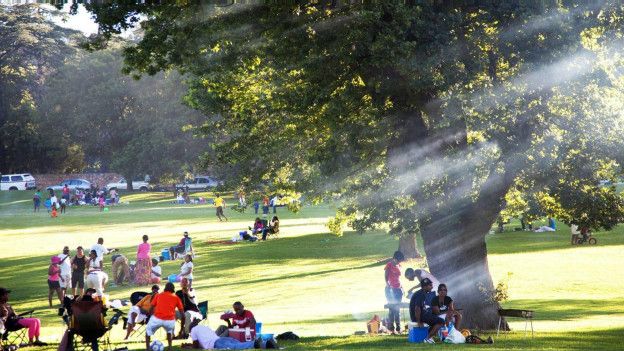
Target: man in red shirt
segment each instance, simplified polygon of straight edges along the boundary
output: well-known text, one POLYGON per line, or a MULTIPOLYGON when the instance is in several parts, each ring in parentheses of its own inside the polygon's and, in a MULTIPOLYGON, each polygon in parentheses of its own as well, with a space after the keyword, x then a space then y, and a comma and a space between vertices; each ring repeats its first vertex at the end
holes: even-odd
MULTIPOLYGON (((242 329, 249 327, 255 335, 256 322, 255 318, 252 312, 244 309, 244 305, 238 301, 233 304, 234 313, 231 312, 221 315, 220 319, 224 320, 228 323, 228 327, 235 327, 237 326, 242 329)), ((226 335, 219 335, 222 336, 228 336, 226 335)))
POLYGON ((172 343, 172 339, 175 327, 175 308, 184 316, 184 310, 181 299, 175 294, 175 288, 172 282, 166 284, 163 292, 152 298, 151 304, 150 319, 146 327, 146 350, 150 351, 150 341, 151 337, 159 328, 164 327, 167 333, 168 350, 171 351, 172 343))
POLYGON ((396 251, 393 256, 392 260, 388 262, 384 269, 385 271, 385 283, 386 281, 385 293, 387 300, 387 304, 389 311, 389 319, 388 328, 393 335, 395 332, 395 323, 396 325, 396 333, 400 333, 400 306, 403 294, 403 290, 400 281, 401 271, 401 267, 400 263, 406 259, 400 251, 396 251))

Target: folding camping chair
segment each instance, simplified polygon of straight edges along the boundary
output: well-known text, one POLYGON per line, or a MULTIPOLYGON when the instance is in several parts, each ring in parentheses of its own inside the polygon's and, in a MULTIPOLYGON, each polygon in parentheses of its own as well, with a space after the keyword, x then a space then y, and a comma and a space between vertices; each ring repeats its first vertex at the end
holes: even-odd
MULTIPOLYGON (((4 331, 0 337, 2 345, 25 345, 29 342, 27 331, 28 329, 16 324, 12 325, 4 325, 4 331)), ((31 310, 17 315, 18 317, 27 318, 31 318, 35 310, 31 310)))
POLYGON ((110 331, 113 326, 117 324, 123 312, 117 309, 113 309, 114 314, 109 321, 105 321, 105 309, 103 305, 100 301, 76 301, 71 304, 71 313, 68 318, 69 322, 67 333, 66 349, 75 350, 86 350, 91 349, 94 351, 100 351, 99 342, 103 344, 105 350, 112 350, 110 339, 110 331))
MULTIPOLYGON (((130 335, 130 337, 137 336, 143 336, 146 332, 145 328, 149 319, 149 315, 146 320, 139 323, 135 323, 133 332, 130 335)), ((130 301, 133 307, 142 299, 146 296, 150 294, 149 292, 138 291, 132 293, 130 297, 130 301)), ((123 321, 124 329, 125 331, 127 328, 128 317, 122 317, 123 321)))
POLYGON ((202 320, 195 319, 191 324, 191 328, 203 322, 207 322, 208 312, 208 301, 202 301, 204 302, 199 302, 197 305, 200 312, 202 316, 202 320))
POLYGON ((187 254, 191 254, 194 258, 194 253, 192 249, 192 238, 189 237, 185 239, 184 252, 180 253, 181 252, 174 252, 174 256, 173 258, 174 260, 183 259, 187 254))

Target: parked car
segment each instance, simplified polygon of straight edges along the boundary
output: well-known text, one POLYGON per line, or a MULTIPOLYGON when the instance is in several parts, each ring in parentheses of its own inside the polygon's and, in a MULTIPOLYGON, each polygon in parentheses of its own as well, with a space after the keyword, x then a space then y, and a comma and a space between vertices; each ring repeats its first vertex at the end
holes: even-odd
POLYGON ((69 189, 72 190, 77 190, 75 189, 83 190, 87 190, 91 188, 91 183, 88 181, 84 179, 67 179, 59 183, 59 185, 50 186, 45 189, 49 190, 53 190, 57 191, 62 190, 65 184, 67 184, 69 189))
POLYGON ((208 176, 196 176, 191 180, 187 180, 183 183, 179 184, 175 184, 177 189, 183 189, 187 187, 191 190, 208 190, 224 183, 208 176))
POLYGON ((36 188, 36 181, 34 177, 29 173, 23 173, 19 174, 5 174, 1 176, 0 183, 0 190, 28 190, 36 188))
MULTIPOLYGON (((117 182, 113 182, 106 185, 106 190, 109 191, 113 189, 120 190, 127 190, 127 182, 124 178, 120 178, 117 182)), ((139 180, 133 180, 132 182, 132 186, 134 190, 146 191, 150 188, 148 187, 150 186, 148 182, 139 180)))

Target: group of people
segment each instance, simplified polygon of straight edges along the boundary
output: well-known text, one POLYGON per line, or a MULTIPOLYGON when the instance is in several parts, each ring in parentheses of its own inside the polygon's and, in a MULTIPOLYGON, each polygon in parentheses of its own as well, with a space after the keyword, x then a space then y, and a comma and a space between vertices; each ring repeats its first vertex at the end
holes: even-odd
MULTIPOLYGON (((119 195, 116 189, 112 189, 107 193, 105 189, 98 189, 95 187, 89 190, 85 190, 75 189, 73 194, 66 183, 61 190, 61 195, 60 200, 57 196, 55 190, 49 189, 48 195, 44 203, 44 205, 51 217, 56 218, 59 213, 65 213, 68 206, 87 205, 91 205, 98 206, 102 212, 107 204, 115 205, 119 203, 119 195), (109 199, 107 203, 107 194, 109 199)), ((37 189, 33 195, 33 212, 39 212, 43 197, 41 189, 37 189)))
MULTIPOLYGON (((441 327, 453 323, 458 330, 462 316, 455 308, 454 300, 448 295, 448 289, 446 285, 441 283, 430 273, 421 269, 416 270, 408 268, 405 273, 405 277, 411 281, 416 280, 420 283, 408 291, 410 317, 412 322, 417 323, 420 328, 426 323, 429 327, 429 331, 424 343, 434 343, 433 338, 441 327), (415 291, 419 286, 419 290, 415 291)), ((392 334, 401 332, 400 309, 404 291, 400 279, 401 275, 401 262, 405 261, 404 254, 397 250, 385 267, 385 293, 388 304, 389 313, 387 327, 392 334)))
POLYGON ((191 339, 192 343, 182 345, 186 348, 219 349, 279 348, 274 340, 263 341, 255 335, 256 321, 252 312, 245 309, 241 302, 235 302, 233 306, 234 312, 227 312, 220 316, 229 325, 220 327, 215 331, 206 326, 199 325, 200 321, 204 318, 199 309, 194 289, 192 288, 188 279, 183 278, 180 283, 180 290, 175 291, 174 283, 170 282, 166 284, 163 292, 159 293, 160 287, 156 285, 152 286, 151 293, 143 297, 140 301, 130 308, 128 314, 125 339, 129 338, 137 324, 147 321, 145 338, 146 350, 150 350, 151 339, 158 329, 162 328, 166 330, 168 346, 171 349, 173 339, 191 339), (231 326, 244 330, 248 327, 254 334, 250 341, 240 341, 229 336, 231 326), (175 338, 176 319, 180 321, 180 330, 175 338))
POLYGON ((48 298, 51 307, 55 291, 61 304, 65 295, 69 295, 70 288, 72 296, 83 295, 85 286, 94 289, 98 294, 102 295, 110 278, 104 269, 104 259, 105 255, 111 254, 112 278, 115 284, 122 284, 127 281, 139 285, 146 285, 152 283, 160 283, 162 271, 158 260, 151 257, 151 246, 148 235, 143 235, 142 243, 137 246, 136 263, 131 266, 127 258, 121 254, 113 254, 117 249, 109 249, 104 246, 104 239, 100 238, 90 249, 87 254, 81 245, 76 248, 75 255, 71 255, 69 247, 65 246, 61 254, 51 257, 47 280, 49 291, 48 298))

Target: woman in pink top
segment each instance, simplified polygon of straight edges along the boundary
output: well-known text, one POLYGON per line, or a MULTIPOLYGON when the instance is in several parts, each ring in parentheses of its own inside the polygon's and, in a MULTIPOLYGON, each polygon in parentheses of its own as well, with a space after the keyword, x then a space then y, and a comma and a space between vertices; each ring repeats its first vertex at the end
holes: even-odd
POLYGON ((57 256, 53 256, 51 259, 51 263, 49 267, 48 274, 49 299, 49 306, 52 307, 52 297, 54 292, 56 291, 58 297, 61 304, 63 303, 62 290, 61 291, 60 281, 62 280, 64 281, 60 274, 60 269, 59 264, 62 260, 57 256))
POLYGON ((148 243, 148 239, 149 239, 147 235, 142 235, 143 243, 138 246, 137 253, 137 261, 134 272, 135 272, 135 284, 140 285, 146 285, 150 283, 151 279, 151 270, 152 266, 150 254, 151 248, 151 244, 148 243))

